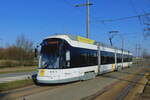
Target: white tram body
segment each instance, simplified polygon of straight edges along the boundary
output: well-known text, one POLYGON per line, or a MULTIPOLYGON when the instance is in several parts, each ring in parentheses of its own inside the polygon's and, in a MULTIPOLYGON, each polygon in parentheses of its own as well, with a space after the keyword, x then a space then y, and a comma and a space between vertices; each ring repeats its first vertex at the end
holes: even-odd
POLYGON ((48 84, 63 83, 81 80, 85 80, 90 79, 96 77, 96 75, 117 70, 123 67, 127 67, 131 65, 132 63, 132 55, 133 54, 128 51, 126 51, 112 47, 107 46, 94 41, 89 39, 78 36, 74 36, 66 34, 62 34, 60 35, 56 35, 45 38, 41 44, 41 49, 39 57, 39 64, 37 76, 36 78, 38 83, 44 83, 48 84), (123 57, 124 59, 121 58, 123 57))

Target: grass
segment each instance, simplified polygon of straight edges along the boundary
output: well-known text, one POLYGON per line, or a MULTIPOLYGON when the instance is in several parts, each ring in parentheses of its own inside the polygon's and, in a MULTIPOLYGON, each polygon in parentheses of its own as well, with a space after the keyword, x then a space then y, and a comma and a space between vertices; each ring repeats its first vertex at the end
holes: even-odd
POLYGON ((0 74, 4 74, 11 73, 24 72, 36 71, 34 70, 36 69, 32 69, 30 70, 20 70, 12 71, 0 72, 0 74))
POLYGON ((0 68, 0 74, 12 73, 21 72, 26 72, 35 71, 37 67, 33 66, 28 66, 26 67, 19 67, 5 68, 0 68))
POLYGON ((0 92, 8 90, 22 87, 33 84, 33 80, 31 79, 27 79, 25 80, 19 80, 11 82, 5 83, 0 83, 0 92))

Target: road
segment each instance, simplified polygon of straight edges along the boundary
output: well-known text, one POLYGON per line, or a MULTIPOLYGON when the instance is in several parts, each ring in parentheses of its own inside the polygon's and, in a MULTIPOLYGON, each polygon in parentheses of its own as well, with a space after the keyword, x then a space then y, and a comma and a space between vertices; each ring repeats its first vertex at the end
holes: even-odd
POLYGON ((30 76, 34 74, 34 72, 19 72, 17 73, 10 73, 4 74, 0 74, 0 83, 4 83, 17 80, 21 80, 26 79, 30 77, 32 77, 30 76))
POLYGON ((108 87, 111 87, 116 85, 116 82, 129 81, 125 78, 130 75, 134 75, 139 69, 139 71, 143 69, 143 67, 133 67, 131 68, 127 68, 123 70, 116 72, 109 73, 99 76, 94 79, 89 80, 85 81, 76 82, 68 84, 58 85, 40 86, 35 86, 35 85, 28 87, 15 90, 9 91, 8 91, 1 93, 0 98, 3 100, 14 100, 12 99, 19 100, 56 100, 79 100, 84 99, 82 100, 87 100, 87 97, 91 96, 108 87))

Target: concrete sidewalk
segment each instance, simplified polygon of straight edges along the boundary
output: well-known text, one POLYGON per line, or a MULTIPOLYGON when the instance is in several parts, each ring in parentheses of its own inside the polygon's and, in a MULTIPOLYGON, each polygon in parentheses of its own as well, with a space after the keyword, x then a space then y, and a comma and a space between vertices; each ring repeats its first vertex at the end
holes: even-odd
POLYGON ((20 72, 16 73, 12 73, 4 74, 0 74, 0 83, 5 83, 17 80, 22 80, 26 79, 31 78, 31 76, 36 72, 20 72))

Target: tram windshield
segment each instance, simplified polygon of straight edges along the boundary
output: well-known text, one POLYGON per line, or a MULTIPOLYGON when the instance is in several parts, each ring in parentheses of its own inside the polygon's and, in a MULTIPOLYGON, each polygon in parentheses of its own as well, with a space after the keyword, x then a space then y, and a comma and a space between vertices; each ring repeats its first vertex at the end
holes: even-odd
POLYGON ((48 40, 44 40, 42 44, 40 45, 42 46, 41 49, 40 60, 39 64, 39 68, 50 69, 57 69, 59 68, 60 56, 61 47, 62 43, 61 40, 55 39, 50 39, 48 40))

